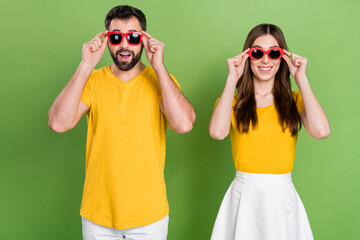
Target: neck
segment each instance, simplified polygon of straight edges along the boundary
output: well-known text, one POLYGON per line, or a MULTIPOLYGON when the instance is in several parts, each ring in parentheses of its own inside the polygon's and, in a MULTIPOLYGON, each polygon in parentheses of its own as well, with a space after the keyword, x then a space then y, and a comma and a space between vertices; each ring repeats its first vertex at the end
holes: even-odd
POLYGON ((139 61, 131 70, 125 71, 120 70, 114 63, 110 66, 111 72, 121 80, 125 82, 128 82, 139 74, 145 69, 146 65, 139 61))
POLYGON ((265 81, 263 80, 259 80, 254 78, 253 81, 254 86, 254 90, 255 94, 264 95, 266 95, 272 92, 274 85, 274 78, 270 80, 265 81))

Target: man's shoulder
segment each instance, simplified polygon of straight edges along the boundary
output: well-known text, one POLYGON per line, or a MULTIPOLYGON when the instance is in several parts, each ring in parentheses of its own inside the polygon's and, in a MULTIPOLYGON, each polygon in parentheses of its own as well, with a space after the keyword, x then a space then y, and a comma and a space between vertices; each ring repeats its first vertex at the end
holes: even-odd
POLYGON ((100 68, 96 69, 95 68, 92 72, 92 74, 98 75, 96 74, 104 73, 108 72, 110 69, 110 65, 106 65, 108 66, 104 66, 100 68))
POLYGON ((110 76, 109 75, 110 66, 106 66, 96 69, 93 70, 89 78, 89 79, 91 82, 95 81, 96 83, 97 79, 98 79, 106 77, 110 76))
MULTIPOLYGON (((146 67, 144 71, 146 72, 146 76, 147 74, 149 77, 153 77, 157 78, 157 76, 155 72, 155 71, 151 65, 150 66, 146 65, 146 67)), ((173 74, 169 73, 169 74, 173 80, 175 78, 173 74)))

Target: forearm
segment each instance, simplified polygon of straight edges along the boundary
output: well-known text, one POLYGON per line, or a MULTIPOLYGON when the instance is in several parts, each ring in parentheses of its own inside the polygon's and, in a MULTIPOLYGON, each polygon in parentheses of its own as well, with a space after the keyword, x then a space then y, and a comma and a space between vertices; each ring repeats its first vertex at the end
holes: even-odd
POLYGON ((78 110, 80 102, 80 98, 86 82, 89 77, 95 66, 82 62, 81 62, 72 78, 58 96, 52 105, 49 111, 48 118, 49 116, 49 127, 55 131, 61 132, 65 129, 71 127, 77 115, 78 110))
POLYGON ((318 139, 325 138, 330 134, 330 129, 329 122, 325 113, 323 109, 314 94, 309 84, 308 80, 306 76, 302 76, 297 82, 300 91, 302 96, 305 109, 305 118, 307 130, 311 136, 318 139))
POLYGON ((191 104, 185 97, 169 75, 164 65, 154 68, 156 74, 158 78, 162 94, 163 100, 163 104, 164 112, 166 116, 168 123, 172 129, 179 133, 183 133, 187 132, 191 130, 196 117, 195 112, 191 104))
POLYGON ((226 84, 219 100, 215 108, 209 123, 209 132, 211 137, 220 140, 225 138, 229 133, 231 122, 232 102, 233 104, 234 93, 236 85, 236 81, 228 77, 226 84))

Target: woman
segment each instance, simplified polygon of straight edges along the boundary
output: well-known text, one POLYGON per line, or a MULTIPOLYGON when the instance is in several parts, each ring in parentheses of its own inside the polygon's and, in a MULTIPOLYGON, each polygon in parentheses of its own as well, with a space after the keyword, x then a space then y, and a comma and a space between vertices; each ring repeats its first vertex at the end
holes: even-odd
POLYGON ((313 239, 311 228, 303 205, 292 183, 291 176, 295 154, 295 150, 298 132, 303 124, 308 133, 316 139, 326 138, 330 132, 330 128, 326 115, 312 91, 309 84, 305 73, 307 62, 305 58, 287 51, 287 46, 282 31, 277 26, 270 24, 260 24, 252 29, 248 35, 244 45, 244 51, 238 56, 228 59, 228 77, 223 92, 215 107, 209 126, 210 136, 219 140, 223 139, 230 133, 233 158, 236 170, 236 176, 229 188, 222 202, 214 227, 211 239, 216 240, 231 240, 235 239, 248 240, 304 240, 313 239), (290 73, 301 91, 291 91, 290 80, 290 73))

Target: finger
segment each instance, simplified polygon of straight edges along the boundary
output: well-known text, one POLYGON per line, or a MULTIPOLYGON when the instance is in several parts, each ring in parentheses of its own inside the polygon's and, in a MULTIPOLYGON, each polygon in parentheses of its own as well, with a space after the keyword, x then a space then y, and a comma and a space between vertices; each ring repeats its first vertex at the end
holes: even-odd
POLYGON ((151 46, 149 50, 151 51, 149 52, 155 53, 156 51, 156 47, 155 46, 151 46))
POLYGON ((298 67, 299 65, 300 67, 300 62, 299 64, 300 60, 298 59, 294 59, 293 64, 298 67))
POLYGON ((164 43, 154 38, 151 38, 149 41, 150 44, 158 44, 162 45, 164 43))
POLYGON ((303 62, 307 60, 306 59, 305 57, 302 57, 298 55, 296 55, 296 59, 303 62))
POLYGON ((156 42, 154 43, 150 43, 149 45, 149 49, 153 50, 157 50, 158 49, 163 48, 164 44, 160 42, 156 42))
POLYGON ((236 67, 240 65, 240 60, 238 59, 233 59, 229 60, 229 65, 235 66, 236 67))
POLYGON ((149 40, 149 45, 150 47, 155 46, 159 46, 164 47, 164 43, 163 43, 159 41, 154 41, 156 42, 150 41, 149 40))
POLYGON ((108 30, 105 30, 101 32, 96 35, 96 37, 102 38, 101 37, 107 34, 108 30))
POLYGON ((242 58, 242 56, 243 56, 249 52, 250 48, 245 49, 241 54, 240 54, 234 57, 235 58, 242 58))
POLYGON ((89 49, 93 52, 97 51, 98 48, 95 43, 90 43, 92 42, 88 43, 89 49))
POLYGON ((239 64, 244 65, 249 56, 250 55, 246 53, 245 56, 244 54, 241 60, 241 63, 239 64))
POLYGON ((293 54, 284 49, 283 49, 285 54, 290 57, 292 58, 293 54))
POLYGON ((141 32, 149 39, 153 38, 152 37, 150 34, 143 30, 141 32))
POLYGON ((307 60, 304 58, 298 58, 300 59, 296 59, 296 62, 297 66, 303 65, 307 63, 307 60))
POLYGON ((300 68, 300 70, 305 72, 306 67, 307 63, 308 62, 300 62, 299 70, 300 68))
POLYGON ((293 64, 287 55, 283 55, 283 58, 289 67, 289 68, 293 67, 293 64))
POLYGON ((109 37, 105 36, 102 41, 101 49, 102 47, 103 49, 107 46, 107 42, 108 38, 109 37))
POLYGON ((146 50, 148 47, 148 39, 144 34, 141 39, 146 50))
POLYGON ((305 59, 305 58, 299 55, 293 53, 292 56, 295 58, 301 59, 305 59))
POLYGON ((101 42, 102 44, 101 38, 98 38, 97 36, 96 40, 99 47, 101 46, 101 42))
POLYGON ((96 38, 94 39, 90 42, 90 43, 94 44, 97 48, 101 45, 101 41, 99 45, 99 40, 100 39, 96 38))
POLYGON ((250 48, 245 49, 242 53, 243 54, 247 54, 249 52, 250 48))

